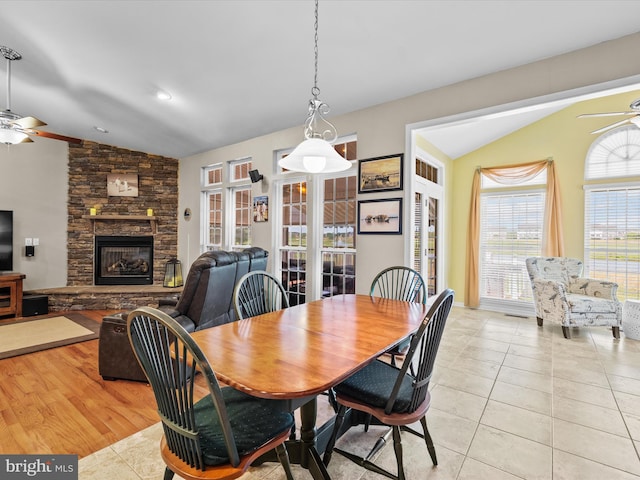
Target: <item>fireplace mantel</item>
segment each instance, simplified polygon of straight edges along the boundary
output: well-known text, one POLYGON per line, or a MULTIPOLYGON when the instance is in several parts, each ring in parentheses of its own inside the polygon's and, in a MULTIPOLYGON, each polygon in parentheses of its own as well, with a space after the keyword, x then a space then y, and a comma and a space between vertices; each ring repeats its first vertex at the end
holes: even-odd
POLYGON ((91 220, 93 227, 94 235, 95 233, 95 222, 98 221, 149 221, 152 227, 154 235, 157 231, 157 216, 139 215, 83 215, 82 218, 91 220))

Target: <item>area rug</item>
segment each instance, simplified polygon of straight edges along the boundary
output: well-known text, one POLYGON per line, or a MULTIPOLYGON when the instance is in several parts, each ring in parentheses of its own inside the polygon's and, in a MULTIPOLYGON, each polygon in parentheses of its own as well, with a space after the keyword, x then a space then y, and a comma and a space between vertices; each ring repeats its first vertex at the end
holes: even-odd
POLYGON ((47 318, 21 320, 8 324, 0 325, 0 359, 2 359, 85 341, 95 339, 99 336, 100 323, 78 314, 71 313, 47 318))

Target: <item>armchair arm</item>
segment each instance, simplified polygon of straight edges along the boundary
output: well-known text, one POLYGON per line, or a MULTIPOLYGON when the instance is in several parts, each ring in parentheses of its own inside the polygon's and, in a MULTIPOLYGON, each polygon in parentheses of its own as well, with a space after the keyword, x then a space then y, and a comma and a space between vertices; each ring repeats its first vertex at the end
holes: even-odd
POLYGON ((158 301, 158 305, 161 306, 171 306, 175 307, 176 306, 178 302, 180 297, 179 295, 174 295, 176 296, 160 298, 158 301))
POLYGON ((536 278, 531 281, 536 312, 537 317, 562 323, 563 320, 569 316, 569 305, 566 298, 566 288, 564 284, 558 281, 536 278))
POLYGON ((616 294, 618 286, 618 283, 603 280, 588 278, 578 278, 568 285, 568 291, 571 293, 575 293, 590 296, 617 300, 616 294))

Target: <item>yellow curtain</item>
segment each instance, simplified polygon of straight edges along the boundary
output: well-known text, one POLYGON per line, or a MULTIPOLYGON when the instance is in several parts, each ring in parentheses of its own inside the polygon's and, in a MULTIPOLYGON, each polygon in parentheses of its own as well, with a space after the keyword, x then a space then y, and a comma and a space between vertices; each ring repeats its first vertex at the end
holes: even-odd
POLYGON ((547 168, 547 182, 543 234, 543 243, 542 254, 548 256, 564 256, 564 243, 562 229, 562 208, 559 188, 553 160, 543 160, 524 164, 489 168, 479 168, 475 171, 473 180, 468 228, 468 236, 466 258, 465 293, 465 305, 476 308, 479 304, 479 248, 480 226, 480 188, 481 176, 484 175, 496 182, 507 185, 517 185, 533 178, 543 170, 547 168))

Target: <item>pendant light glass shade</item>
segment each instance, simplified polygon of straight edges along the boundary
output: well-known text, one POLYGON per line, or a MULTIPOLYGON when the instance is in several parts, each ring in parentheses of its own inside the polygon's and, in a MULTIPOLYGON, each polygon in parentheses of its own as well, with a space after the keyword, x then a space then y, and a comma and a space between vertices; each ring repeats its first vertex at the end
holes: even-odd
POLYGON ((311 173, 327 173, 343 171, 351 167, 351 163, 347 160, 338 154, 330 143, 320 138, 308 138, 301 143, 287 156, 279 162, 280 166, 288 170, 311 173))
POLYGON ((339 155, 332 145, 338 136, 335 127, 323 117, 329 112, 329 107, 318 98, 320 91, 317 86, 318 66, 318 0, 315 0, 315 68, 314 85, 312 89, 312 98, 309 102, 309 111, 304 130, 305 140, 301 143, 287 156, 278 162, 281 167, 288 170, 313 174, 337 172, 346 170, 351 167, 351 162, 339 155))

